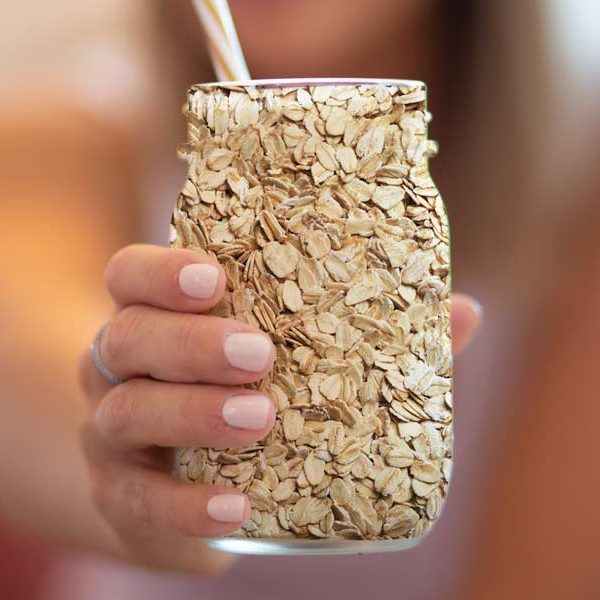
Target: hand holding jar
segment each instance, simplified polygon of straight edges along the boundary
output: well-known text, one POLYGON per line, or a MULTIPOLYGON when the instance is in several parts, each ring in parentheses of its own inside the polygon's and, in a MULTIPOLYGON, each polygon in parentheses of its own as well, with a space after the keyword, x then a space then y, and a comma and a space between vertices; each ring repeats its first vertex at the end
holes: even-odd
MULTIPOLYGON (((261 379, 273 367, 274 349, 267 335, 243 323, 205 314, 220 300, 225 288, 225 274, 216 261, 195 251, 132 244, 114 255, 106 270, 106 285, 117 307, 101 338, 100 351, 104 366, 124 382, 115 385, 108 382, 95 368, 89 350, 81 358, 80 375, 90 408, 90 417, 83 436, 95 504, 119 537, 126 552, 135 563, 185 571, 202 572, 227 563, 226 555, 208 552, 200 538, 222 536, 235 532, 248 520, 251 506, 246 495, 230 487, 192 484, 171 477, 174 446, 228 448, 248 447, 266 436, 275 421, 275 411, 269 397, 239 386, 261 379)), ((454 350, 458 351, 470 340, 481 318, 477 304, 467 296, 455 295, 452 305, 454 350)))

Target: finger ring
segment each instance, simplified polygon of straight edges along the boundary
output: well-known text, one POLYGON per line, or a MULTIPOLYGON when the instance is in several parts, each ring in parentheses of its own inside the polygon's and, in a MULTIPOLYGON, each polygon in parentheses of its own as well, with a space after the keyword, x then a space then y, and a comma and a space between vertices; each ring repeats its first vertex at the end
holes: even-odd
POLYGON ((93 363, 100 374, 113 385, 117 385, 123 382, 125 380, 112 373, 105 365, 101 357, 100 347, 102 336, 108 324, 104 324, 97 332, 90 347, 92 356, 93 363))

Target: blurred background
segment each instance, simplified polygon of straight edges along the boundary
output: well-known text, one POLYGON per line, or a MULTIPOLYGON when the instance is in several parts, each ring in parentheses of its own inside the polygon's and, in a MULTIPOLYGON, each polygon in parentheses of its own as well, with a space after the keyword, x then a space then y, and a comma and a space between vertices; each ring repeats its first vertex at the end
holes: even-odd
POLYGON ((232 571, 214 580, 146 572, 109 562, 79 543, 64 491, 85 498, 85 470, 78 453, 76 425, 85 415, 75 376, 77 356, 112 309, 102 286, 102 269, 109 256, 123 245, 138 240, 165 245, 170 212, 184 178, 184 167, 175 158, 175 146, 186 137, 180 110, 188 84, 213 79, 198 23, 186 0, 105 0, 101 2, 0 0, 0 253, 2 257, 0 311, 0 597, 25 599, 186 598, 378 598, 392 593, 406 599, 469 598, 599 598, 600 580, 597 567, 600 518, 594 503, 600 493, 599 396, 595 379, 600 363, 600 172, 600 3, 596 0, 304 0, 233 0, 231 4, 252 73, 257 77, 312 76, 410 77, 427 80, 434 119, 431 132, 442 148, 431 169, 448 205, 453 233, 454 288, 477 296, 485 308, 485 325, 478 339, 456 363, 456 468, 447 509, 436 531, 416 550, 391 556, 332 559, 242 559, 232 571))

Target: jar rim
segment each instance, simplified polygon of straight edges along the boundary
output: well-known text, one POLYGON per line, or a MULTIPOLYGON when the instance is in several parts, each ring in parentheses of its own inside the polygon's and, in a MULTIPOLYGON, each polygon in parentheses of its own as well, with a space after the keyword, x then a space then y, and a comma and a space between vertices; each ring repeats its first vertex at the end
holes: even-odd
POLYGON ((414 87, 427 87, 423 81, 407 79, 373 78, 347 77, 308 77, 304 78, 288 78, 256 79, 212 82, 193 84, 192 89, 210 89, 218 87, 224 88, 247 87, 260 87, 264 88, 275 87, 287 87, 310 86, 316 87, 334 85, 378 85, 414 87))

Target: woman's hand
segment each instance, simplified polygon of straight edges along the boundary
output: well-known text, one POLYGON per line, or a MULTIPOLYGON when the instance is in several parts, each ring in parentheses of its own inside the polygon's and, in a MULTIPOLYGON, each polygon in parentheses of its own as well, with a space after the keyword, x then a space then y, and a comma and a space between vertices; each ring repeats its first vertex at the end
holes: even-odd
POLYGON ((261 379, 272 367, 276 349, 266 334, 237 321, 200 314, 207 311, 219 301, 225 288, 225 274, 214 260, 191 250, 173 250, 136 244, 123 249, 110 260, 105 273, 106 285, 118 308, 106 327, 99 351, 108 370, 128 381, 113 387, 95 371, 89 352, 82 358, 81 379, 93 413, 84 432, 84 446, 91 473, 93 500, 104 517, 110 522, 134 560, 154 566, 196 570, 201 567, 202 548, 197 538, 227 535, 240 528, 250 514, 247 496, 228 487, 193 485, 174 479, 168 474, 172 453, 165 449, 178 446, 238 447, 252 444, 266 435, 275 421, 275 409, 268 396, 238 386, 261 379))
MULTIPOLYGON (((151 567, 196 572, 214 572, 227 564, 228 556, 208 550, 199 538, 227 535, 239 529, 250 515, 249 499, 236 489, 220 486, 198 485, 176 480, 169 474, 173 447, 242 447, 263 439, 275 422, 275 409, 268 396, 238 386, 259 380, 273 367, 275 348, 267 335, 239 321, 204 314, 219 301, 225 288, 225 273, 214 259, 191 250, 162 248, 146 245, 131 245, 114 254, 105 271, 106 285, 116 304, 116 312, 104 331, 99 352, 106 367, 125 382, 112 387, 96 370, 88 350, 81 359, 80 378, 91 408, 89 423, 84 427, 84 448, 89 465, 94 503, 119 537, 126 558, 151 567)), ((452 311, 455 349, 461 349, 474 332, 480 319, 476 304, 466 297, 454 297, 452 311)))

